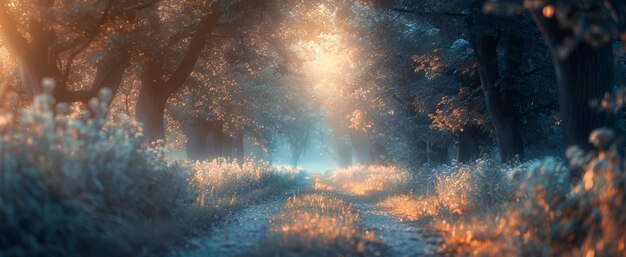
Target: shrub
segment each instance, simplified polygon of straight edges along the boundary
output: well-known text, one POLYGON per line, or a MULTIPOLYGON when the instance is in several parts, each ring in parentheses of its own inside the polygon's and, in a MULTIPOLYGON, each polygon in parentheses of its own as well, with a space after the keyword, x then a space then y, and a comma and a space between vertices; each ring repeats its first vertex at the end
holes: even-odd
POLYGON ((488 160, 478 160, 473 164, 463 164, 443 165, 436 167, 424 167, 430 170, 431 177, 422 181, 434 181, 434 189, 426 188, 430 183, 426 182, 426 185, 418 183, 408 192, 397 191, 400 195, 393 196, 382 201, 378 204, 388 212, 396 216, 411 220, 418 220, 422 218, 449 215, 459 215, 477 210, 484 211, 499 207, 501 203, 511 201, 514 197, 515 190, 511 187, 507 169, 500 168, 495 162, 488 160))
POLYGON ((445 241, 443 255, 471 256, 624 256, 626 243, 626 166, 618 147, 607 141, 611 136, 594 136, 603 131, 596 131, 590 138, 599 149, 586 154, 576 149, 569 149, 570 163, 581 167, 582 180, 572 180, 569 176, 570 171, 554 158, 531 162, 504 169, 494 169, 492 165, 482 165, 480 160, 474 168, 462 169, 449 174, 450 166, 445 166, 438 168, 437 190, 436 196, 399 199, 391 198, 380 203, 386 210, 398 216, 414 220, 429 216, 435 217, 432 223, 441 233, 445 241), (428 206, 439 206, 437 211, 428 206), (400 208, 403 204, 412 208, 400 208))
POLYGON ((46 94, 36 97, 31 107, 20 114, 19 119, 10 113, 1 113, 0 117, 13 122, 0 122, 0 222, 0 252, 5 256, 134 256, 144 247, 162 246, 181 237, 196 225, 208 223, 263 194, 254 193, 287 184, 293 179, 293 172, 283 174, 267 166, 249 162, 241 167, 223 160, 198 164, 170 162, 166 159, 162 141, 147 147, 142 135, 142 130, 127 117, 119 117, 117 126, 105 126, 108 102, 112 95, 110 91, 101 91, 100 98, 89 101, 89 111, 84 110, 79 117, 68 118, 67 109, 63 104, 55 105, 48 85, 46 94), (198 197, 204 199, 199 205, 198 197), (224 204, 226 197, 232 199, 224 204))

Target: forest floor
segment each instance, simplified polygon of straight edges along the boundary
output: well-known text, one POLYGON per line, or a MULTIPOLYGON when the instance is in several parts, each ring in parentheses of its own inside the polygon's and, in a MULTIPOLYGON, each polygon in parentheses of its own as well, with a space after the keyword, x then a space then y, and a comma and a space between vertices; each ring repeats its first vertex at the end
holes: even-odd
POLYGON ((315 180, 319 181, 320 177, 308 177, 302 184, 285 193, 266 200, 234 213, 219 224, 203 232, 199 232, 187 239, 182 246, 169 252, 164 256, 177 257, 216 256, 347 256, 433 256, 443 240, 434 232, 425 225, 396 218, 383 212, 373 199, 344 192, 327 190, 333 186, 329 180, 322 178, 329 187, 322 190, 312 185, 315 180))

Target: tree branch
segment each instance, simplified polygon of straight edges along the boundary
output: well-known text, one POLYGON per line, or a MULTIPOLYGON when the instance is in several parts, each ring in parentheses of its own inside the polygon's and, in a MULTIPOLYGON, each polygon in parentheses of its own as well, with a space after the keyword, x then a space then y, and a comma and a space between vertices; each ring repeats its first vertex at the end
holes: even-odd
POLYGON ((76 57, 91 45, 95 38, 98 34, 101 28, 105 23, 107 21, 107 17, 110 12, 113 4, 113 0, 109 0, 105 9, 102 13, 99 20, 95 26, 87 37, 79 47, 74 51, 70 55, 67 60, 63 75, 61 79, 63 81, 67 81, 72 67, 76 57))
POLYGON ((113 53, 110 62, 102 63, 97 69, 91 88, 85 90, 75 91, 69 90, 65 87, 56 87, 54 93, 56 99, 61 102, 87 102, 91 99, 98 96, 101 89, 108 88, 115 92, 117 91, 121 83, 124 73, 130 62, 130 56, 126 54, 117 55, 113 53))
POLYGON ((20 58, 32 58, 33 55, 29 44, 27 40, 18 30, 17 25, 7 6, 6 0, 0 0, 0 27, 4 41, 8 50, 13 54, 20 58))
POLYGON ((193 71, 196 63, 204 49, 211 32, 218 25, 218 21, 221 14, 216 6, 212 9, 212 13, 203 19, 197 32, 193 37, 181 62, 177 69, 172 74, 165 84, 164 95, 169 96, 179 89, 193 71))

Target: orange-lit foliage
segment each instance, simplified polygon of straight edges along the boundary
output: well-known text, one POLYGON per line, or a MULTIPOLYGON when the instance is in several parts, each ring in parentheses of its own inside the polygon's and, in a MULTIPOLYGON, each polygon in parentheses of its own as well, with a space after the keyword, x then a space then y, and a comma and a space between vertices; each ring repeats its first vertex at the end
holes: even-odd
MULTIPOLYGON (((423 218, 436 216, 443 213, 448 214, 461 215, 478 207, 477 206, 476 199, 480 197, 479 192, 483 182, 480 173, 484 169, 492 168, 478 162, 480 168, 474 169, 467 167, 454 167, 452 173, 444 174, 439 174, 435 179, 435 189, 433 195, 417 196, 412 194, 408 194, 393 196, 382 201, 378 204, 387 212, 400 218, 415 221, 423 218)), ((417 188, 417 192, 426 190, 417 188)))
POLYGON ((321 175, 317 174, 313 176, 312 177, 312 181, 313 181, 311 186, 313 190, 318 191, 328 192, 332 192, 336 191, 336 188, 330 185, 329 185, 328 181, 325 181, 322 177, 321 175))
POLYGON ((289 252, 298 252, 298 256, 372 256, 377 248, 378 241, 373 233, 361 230, 359 216, 350 204, 338 197, 322 194, 307 194, 305 195, 292 197, 271 220, 271 230, 273 234, 269 241, 263 244, 263 248, 250 254, 254 256, 274 256, 289 252))
POLYGON ((371 121, 367 120, 366 113, 363 113, 365 112, 359 110, 355 110, 350 116, 349 114, 349 122, 350 120, 349 128, 357 131, 361 131, 366 132, 372 129, 373 125, 371 121))
POLYGON ((612 132, 599 129, 590 136, 591 142, 601 149, 587 155, 572 149, 568 153, 572 163, 583 166, 583 178, 570 186, 568 170, 553 159, 525 164, 509 170, 494 169, 490 164, 477 169, 460 169, 450 175, 438 171, 436 195, 419 197, 408 195, 391 197, 378 204, 387 212, 402 219, 419 220, 427 217, 432 218, 432 224, 443 236, 445 243, 441 252, 446 255, 461 256, 622 256, 626 253, 626 221, 624 217, 626 198, 626 174, 622 157, 612 144, 612 132))
POLYGON ((408 171, 392 166, 372 166, 358 165, 352 167, 339 170, 333 172, 329 179, 330 183, 340 191, 359 196, 384 196, 408 190, 411 177, 408 171))
POLYGON ((439 210, 439 204, 442 204, 436 196, 417 197, 410 195, 399 195, 390 197, 380 202, 379 206, 383 208, 385 212, 404 220, 415 221, 427 217, 431 217, 437 215, 439 210))
POLYGON ((416 72, 422 72, 426 74, 427 78, 432 79, 436 77, 439 73, 444 65, 441 58, 439 54, 441 49, 433 49, 433 51, 429 53, 422 55, 417 55, 413 57, 413 60, 417 65, 415 69, 416 72))
POLYGON ((443 96, 437 106, 436 112, 428 115, 432 122, 431 128, 443 131, 454 132, 459 131, 463 131, 464 127, 469 124, 480 126, 484 125, 487 119, 481 111, 482 110, 476 102, 483 98, 477 98, 477 93, 483 93, 478 91, 472 91, 467 87, 462 87, 459 91, 458 95, 453 97, 443 96))

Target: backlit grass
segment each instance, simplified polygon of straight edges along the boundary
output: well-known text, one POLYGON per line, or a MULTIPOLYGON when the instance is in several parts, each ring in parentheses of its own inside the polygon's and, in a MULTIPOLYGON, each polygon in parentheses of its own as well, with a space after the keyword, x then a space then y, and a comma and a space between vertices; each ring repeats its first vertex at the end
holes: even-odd
POLYGON ((352 167, 339 170, 333 172, 329 179, 330 185, 343 192, 358 196, 384 196, 400 192, 408 191, 411 178, 410 174, 406 171, 392 166, 372 166, 358 165, 352 167))
POLYGON ((263 248, 250 254, 254 256, 375 256, 376 253, 381 254, 381 250, 374 234, 369 232, 364 232, 361 227, 359 216, 350 204, 338 197, 326 194, 315 193, 292 197, 271 220, 271 228, 272 236, 269 242, 263 243, 263 248))

